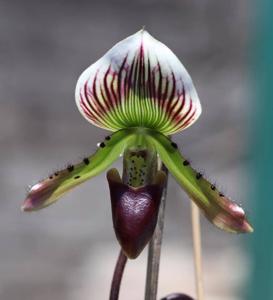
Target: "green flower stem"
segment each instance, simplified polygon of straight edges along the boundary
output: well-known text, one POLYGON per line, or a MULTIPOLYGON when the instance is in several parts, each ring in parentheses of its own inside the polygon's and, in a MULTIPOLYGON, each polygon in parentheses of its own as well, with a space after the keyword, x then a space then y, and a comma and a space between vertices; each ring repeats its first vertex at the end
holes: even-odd
POLYGON ((158 165, 161 166, 161 170, 165 172, 167 176, 167 178, 161 200, 161 204, 159 212, 157 225, 152 239, 150 243, 149 242, 148 257, 146 279, 145 296, 145 300, 156 300, 157 294, 158 284, 159 268, 161 251, 164 223, 165 208, 167 192, 168 170, 162 163, 158 158, 158 165))

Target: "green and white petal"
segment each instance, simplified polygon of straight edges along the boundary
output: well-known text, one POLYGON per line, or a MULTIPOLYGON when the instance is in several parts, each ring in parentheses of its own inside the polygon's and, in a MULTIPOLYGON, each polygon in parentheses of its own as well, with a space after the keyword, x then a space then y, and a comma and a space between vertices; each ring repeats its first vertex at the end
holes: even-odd
POLYGON ((84 117, 93 124, 99 127, 114 131, 124 128, 133 127, 143 127, 153 129, 167 135, 181 131, 195 122, 201 114, 201 106, 194 86, 188 73, 180 61, 168 47, 155 39, 144 29, 118 43, 101 58, 82 73, 77 83, 75 94, 77 106, 84 117))
POLYGON ((182 156, 177 148, 177 145, 170 140, 165 136, 157 132, 150 130, 146 137, 155 147, 158 152, 160 157, 170 172, 189 196, 198 206, 203 212, 206 217, 214 224, 221 229, 231 232, 242 233, 254 231, 246 218, 244 210, 234 202, 229 199, 216 189, 216 187, 203 177, 201 173, 196 172, 190 165, 188 161, 182 156))
POLYGON ((50 205, 58 200, 65 193, 87 180, 99 174, 111 165, 120 155, 124 150, 127 147, 134 144, 135 135, 133 131, 124 129, 115 133, 110 136, 106 137, 105 141, 100 144, 98 150, 92 155, 83 159, 83 161, 75 165, 70 165, 66 168, 57 172, 36 184, 31 188, 22 206, 22 211, 32 211, 41 209, 50 205))

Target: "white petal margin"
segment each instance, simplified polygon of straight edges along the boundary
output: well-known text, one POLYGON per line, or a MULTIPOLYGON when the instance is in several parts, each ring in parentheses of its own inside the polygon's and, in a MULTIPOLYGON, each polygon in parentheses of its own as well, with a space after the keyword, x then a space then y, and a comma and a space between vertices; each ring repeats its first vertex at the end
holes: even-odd
POLYGON ((165 134, 169 134, 183 130, 194 123, 201 114, 201 105, 191 78, 186 69, 172 51, 162 43, 155 39, 146 30, 141 30, 118 43, 96 62, 87 68, 80 76, 77 83, 75 93, 76 103, 79 110, 88 121, 99 127, 114 131, 126 127, 132 127, 141 126, 155 129, 165 134))

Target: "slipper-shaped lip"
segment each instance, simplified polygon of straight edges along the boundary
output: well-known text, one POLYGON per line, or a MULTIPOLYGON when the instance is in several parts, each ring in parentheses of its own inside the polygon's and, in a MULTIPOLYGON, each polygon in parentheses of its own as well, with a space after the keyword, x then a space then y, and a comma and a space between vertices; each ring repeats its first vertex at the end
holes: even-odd
POLYGON ((122 182, 119 173, 115 168, 108 171, 107 176, 110 191, 112 210, 112 216, 115 233, 124 253, 130 258, 133 259, 138 256, 150 240, 153 234, 156 225, 162 192, 165 184, 166 176, 164 172, 158 171, 155 177, 154 183, 139 187, 132 187, 122 182))

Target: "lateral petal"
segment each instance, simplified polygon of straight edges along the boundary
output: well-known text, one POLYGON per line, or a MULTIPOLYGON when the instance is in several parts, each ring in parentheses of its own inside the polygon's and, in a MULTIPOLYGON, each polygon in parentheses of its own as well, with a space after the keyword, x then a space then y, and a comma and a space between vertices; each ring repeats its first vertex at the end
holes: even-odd
POLYGON ((134 134, 132 130, 121 130, 109 136, 103 143, 101 143, 99 148, 95 153, 78 164, 74 165, 70 165, 65 169, 55 172, 54 174, 32 186, 27 195, 26 199, 21 207, 23 211, 32 211, 44 208, 54 203, 65 193, 87 180, 97 175, 103 171, 113 163, 130 143, 134 140, 134 134))
POLYGON ((177 181, 189 196, 198 206, 207 218, 211 222, 218 227, 226 231, 238 233, 246 233, 254 231, 247 219, 244 211, 241 207, 218 191, 216 187, 203 177, 201 173, 199 173, 192 168, 189 163, 180 153, 175 143, 163 135, 154 131, 150 131, 147 137, 154 145, 159 154, 159 155, 163 162, 177 181))

